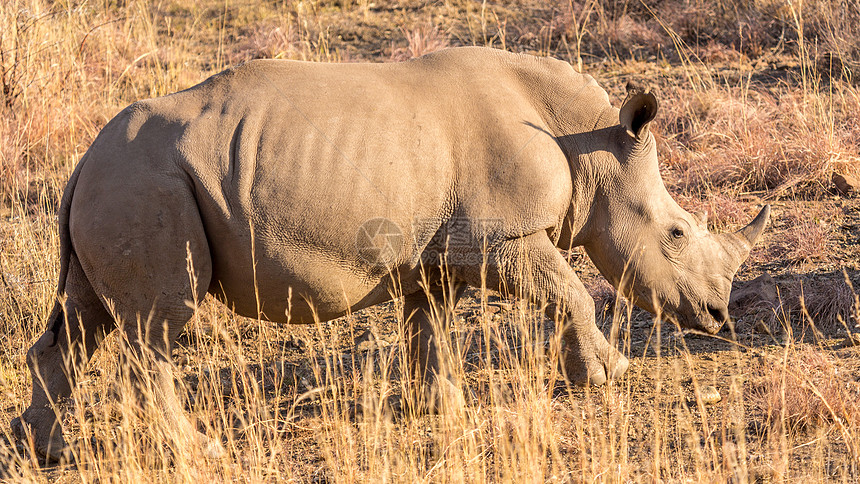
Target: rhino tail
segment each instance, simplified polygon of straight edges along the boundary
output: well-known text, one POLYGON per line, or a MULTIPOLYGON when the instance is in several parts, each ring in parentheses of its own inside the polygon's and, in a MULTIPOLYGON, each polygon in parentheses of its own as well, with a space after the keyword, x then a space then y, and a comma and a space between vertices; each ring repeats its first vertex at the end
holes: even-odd
POLYGON ((58 213, 60 248, 60 268, 55 303, 48 321, 48 330, 54 333, 55 341, 59 335, 61 327, 65 320, 63 303, 68 273, 73 250, 70 232, 70 210, 72 199, 79 176, 87 158, 87 154, 85 154, 75 168, 68 181, 59 206, 58 213))

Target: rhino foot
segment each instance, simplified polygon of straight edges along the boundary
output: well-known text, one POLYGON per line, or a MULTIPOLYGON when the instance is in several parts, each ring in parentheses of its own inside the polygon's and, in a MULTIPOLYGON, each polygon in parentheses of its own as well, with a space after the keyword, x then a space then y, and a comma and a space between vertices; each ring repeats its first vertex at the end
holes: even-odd
POLYGON ((587 337, 581 337, 578 331, 573 329, 565 331, 562 337, 562 351, 560 365, 561 372, 569 382, 583 386, 604 384, 607 380, 620 378, 626 371, 629 365, 628 359, 615 348, 608 343, 602 333, 595 328, 587 337))
POLYGON ((10 423, 12 434, 18 442, 22 443, 25 447, 29 447, 31 440, 33 449, 40 456, 44 457, 48 462, 73 461, 73 454, 72 449, 62 436, 62 429, 52 410, 48 409, 40 409, 36 410, 28 409, 22 416, 14 419, 10 423))
POLYGON ((203 457, 208 460, 219 460, 227 457, 227 452, 219 441, 212 439, 199 432, 198 439, 203 457))

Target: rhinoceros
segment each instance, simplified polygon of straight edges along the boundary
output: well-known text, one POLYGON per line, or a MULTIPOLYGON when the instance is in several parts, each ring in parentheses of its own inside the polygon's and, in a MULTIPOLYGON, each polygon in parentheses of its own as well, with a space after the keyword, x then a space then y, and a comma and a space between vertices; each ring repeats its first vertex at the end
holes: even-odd
POLYGON ((58 210, 61 262, 56 302, 45 332, 26 354, 33 380, 32 403, 11 425, 17 438, 31 438, 39 453, 58 456, 67 450, 58 417, 75 384, 66 364, 84 365, 107 333, 118 327, 133 349, 151 350, 150 369, 138 377, 154 379, 163 410, 183 428, 193 428, 178 406, 169 365, 171 345, 193 315, 194 302, 211 293, 240 315, 287 323, 324 322, 402 295, 409 369, 419 385, 433 385, 440 368, 432 318, 434 300, 442 298, 443 276, 458 285, 483 286, 543 304, 547 314, 560 322, 561 371, 571 383, 600 384, 624 373, 629 363, 596 326, 593 300, 560 250, 581 246, 602 274, 640 307, 676 320, 680 326, 715 333, 726 319, 732 278, 768 222, 767 205, 748 226, 734 233, 710 234, 705 217, 687 213, 669 196, 659 173, 655 141, 649 127, 658 110, 657 96, 649 90, 631 89, 619 110, 591 76, 579 73, 566 62, 484 48, 454 48, 398 64, 331 64, 259 59, 228 69, 185 91, 130 104, 105 126, 72 173, 58 210))

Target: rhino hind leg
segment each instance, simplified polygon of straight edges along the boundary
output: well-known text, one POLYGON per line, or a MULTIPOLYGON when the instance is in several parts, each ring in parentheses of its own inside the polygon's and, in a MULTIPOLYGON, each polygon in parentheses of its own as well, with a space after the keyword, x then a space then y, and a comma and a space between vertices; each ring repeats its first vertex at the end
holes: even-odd
POLYGON ((175 387, 171 354, 175 341, 195 312, 194 302, 203 300, 212 279, 212 264, 207 239, 196 203, 188 186, 180 180, 152 180, 143 175, 120 179, 121 185, 105 187, 108 183, 90 183, 82 177, 76 188, 75 199, 109 197, 110 203, 100 203, 95 217, 82 210, 77 219, 73 200, 71 237, 82 266, 96 293, 100 295, 114 317, 121 335, 120 370, 129 378, 121 379, 120 392, 125 392, 147 416, 154 416, 157 429, 176 444, 172 450, 185 452, 212 451, 206 438, 198 432, 185 412, 175 387))
POLYGON ((412 395, 412 407, 420 413, 435 411, 446 402, 450 403, 451 397, 456 391, 447 376, 449 372, 444 355, 440 354, 440 337, 448 326, 447 319, 451 317, 453 310, 465 289, 465 284, 460 284, 453 287, 434 286, 429 291, 423 290, 404 297, 403 319, 405 326, 406 344, 410 376, 415 385, 412 395), (443 396, 441 392, 447 392, 448 396, 443 396))
POLYGON ((106 334, 114 328, 114 321, 88 282, 74 252, 70 257, 64 303, 57 302, 48 323, 48 329, 27 352, 27 362, 32 378, 32 395, 30 405, 21 416, 11 422, 13 433, 19 441, 27 443, 31 439, 35 451, 51 460, 69 459, 71 451, 62 434, 61 421, 78 374, 80 374, 106 334))
POLYGON ((546 315, 560 325, 561 351, 559 367, 563 376, 570 382, 581 385, 601 385, 608 379, 619 378, 628 368, 628 359, 608 342, 595 323, 594 302, 579 278, 545 233, 539 232, 524 237, 506 241, 494 247, 488 255, 487 268, 466 268, 460 272, 468 276, 470 284, 477 285, 481 284, 481 270, 486 270, 486 286, 513 297, 528 299, 539 304, 546 304, 546 315))

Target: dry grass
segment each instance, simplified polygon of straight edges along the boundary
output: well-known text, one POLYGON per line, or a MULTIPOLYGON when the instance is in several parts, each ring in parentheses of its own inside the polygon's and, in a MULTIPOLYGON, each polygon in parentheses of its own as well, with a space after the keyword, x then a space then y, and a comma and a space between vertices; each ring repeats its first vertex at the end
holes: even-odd
MULTIPOLYGON (((493 318, 476 303, 467 321, 449 311, 445 361, 458 392, 446 394, 447 414, 399 419, 389 405, 411 385, 401 375, 402 338, 396 304, 309 328, 280 327, 237 317, 207 298, 181 338, 176 371, 189 411, 208 434, 224 443, 229 458, 205 462, 154 406, 111 397, 130 387, 116 361, 124 346, 112 336, 82 377, 66 427, 78 442, 77 466, 45 467, 25 449, 14 444, 4 423, 28 405, 29 377, 23 369, 25 351, 41 332, 52 300, 59 262, 54 211, 67 175, 105 122, 129 102, 186 88, 230 64, 263 57, 326 61, 406 59, 450 45, 487 45, 562 57, 605 80, 615 98, 629 73, 663 80, 660 117, 655 129, 668 183, 690 210, 707 210, 714 228, 737 228, 755 209, 740 198, 748 191, 763 199, 823 195, 833 171, 857 174, 860 105, 854 85, 859 58, 857 2, 807 1, 800 13, 784 2, 660 1, 642 3, 589 1, 505 6, 471 1, 428 3, 420 14, 387 2, 238 3, 214 1, 49 2, 45 0, 13 0, 0 3, 0 329, 6 342, 0 355, 0 474, 12 480, 47 481, 389 481, 747 481, 762 464, 786 481, 812 477, 856 479, 856 440, 856 385, 841 368, 853 359, 805 349, 768 365, 782 375, 751 394, 745 388, 746 355, 724 348, 711 363, 696 352, 713 346, 689 346, 669 328, 654 330, 628 313, 613 312, 623 348, 633 362, 628 377, 599 389, 568 389, 557 375, 553 323, 540 318, 538 309, 520 305, 493 318), (801 447, 787 425, 762 436, 746 429, 763 415, 838 430, 801 447), (711 407, 699 398, 703 384, 719 386, 724 402, 711 407), (354 344, 359 334, 368 335, 361 349, 354 344)), ((831 229, 798 211, 772 257, 816 261, 830 249, 831 229)), ((854 290, 805 284, 803 295, 807 314, 821 328, 842 316, 854 290)), ((599 281, 591 288, 599 302, 609 302, 614 293, 599 281)))
POLYGON ((822 94, 809 94, 786 88, 771 92, 715 87, 703 92, 680 90, 666 94, 670 111, 662 117, 664 138, 662 151, 672 185, 679 191, 698 194, 706 187, 727 188, 742 192, 767 191, 771 197, 819 194, 830 188, 830 176, 835 171, 856 175, 858 167, 858 102, 855 90, 846 83, 833 86, 838 92, 822 94), (824 104, 832 111, 824 113, 815 112, 824 104))
POLYGON ((838 212, 833 211, 829 213, 820 211, 813 211, 801 206, 799 206, 783 215, 784 230, 780 231, 780 237, 771 247, 774 256, 796 263, 806 262, 815 260, 822 261, 828 260, 832 251, 832 235, 838 222, 838 212))
POLYGON ((819 349, 803 345, 799 347, 788 347, 783 354, 760 358, 751 370, 751 378, 754 383, 750 389, 752 401, 765 416, 768 424, 793 429, 813 427, 822 424, 843 426, 850 429, 857 429, 860 425, 860 383, 848 368, 854 367, 854 362, 843 360, 819 349))
POLYGON ((692 213, 707 213, 708 226, 713 230, 725 230, 736 229, 748 223, 756 214, 756 205, 741 200, 737 193, 728 192, 728 193, 713 189, 709 189, 704 193, 693 195, 682 193, 675 194, 675 198, 681 207, 692 213))
POLYGON ((440 30, 438 26, 430 25, 420 25, 411 30, 401 29, 408 43, 405 47, 392 48, 392 61, 404 61, 443 49, 450 47, 450 40, 449 36, 440 30))
POLYGON ((831 278, 809 279, 797 283, 789 292, 789 300, 796 302, 791 310, 803 313, 805 321, 812 324, 826 334, 832 334, 837 330, 849 329, 855 327, 856 296, 852 286, 843 278, 831 278))

